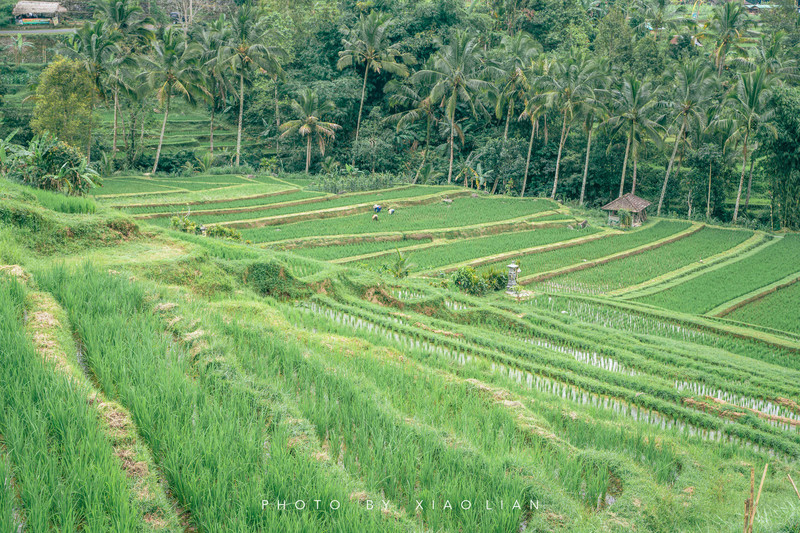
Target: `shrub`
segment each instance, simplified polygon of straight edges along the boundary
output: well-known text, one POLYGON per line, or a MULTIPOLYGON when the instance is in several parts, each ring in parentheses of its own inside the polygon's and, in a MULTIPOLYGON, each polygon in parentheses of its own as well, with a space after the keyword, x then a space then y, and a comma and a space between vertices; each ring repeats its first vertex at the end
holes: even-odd
POLYGON ((505 290, 508 281, 508 277, 506 273, 498 269, 493 268, 479 275, 473 267, 461 267, 453 276, 453 284, 461 290, 473 295, 482 295, 489 291, 505 290))
POLYGON ((453 282, 456 287, 463 291, 473 295, 481 295, 486 293, 489 287, 486 280, 482 277, 478 275, 474 268, 470 267, 462 267, 456 271, 453 277, 453 282))
POLYGON ((296 298, 299 294, 296 280, 283 264, 273 261, 260 261, 249 264, 244 271, 244 281, 249 285, 258 293, 264 296, 271 296, 279 298, 296 298))
POLYGON ((210 237, 229 239, 238 241, 241 240, 241 233, 234 229, 223 226, 214 225, 209 227, 206 231, 206 235, 210 237))
POLYGON ((187 233, 198 234, 199 232, 197 225, 194 221, 192 221, 186 216, 181 215, 179 216, 173 216, 171 219, 171 227, 176 230, 187 233))
POLYGON ((30 142, 27 149, 20 149, 10 164, 8 171, 9 176, 28 185, 41 189, 63 192, 72 195, 85 195, 92 188, 101 184, 100 178, 96 171, 90 168, 86 159, 78 149, 58 140, 52 135, 46 133, 34 137, 30 142))

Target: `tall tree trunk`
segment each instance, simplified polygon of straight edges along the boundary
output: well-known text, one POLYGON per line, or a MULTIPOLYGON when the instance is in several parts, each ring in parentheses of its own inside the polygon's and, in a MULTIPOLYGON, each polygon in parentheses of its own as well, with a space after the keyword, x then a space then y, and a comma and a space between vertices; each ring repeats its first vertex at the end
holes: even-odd
POLYGON ((276 152, 276 156, 280 162, 280 128, 281 124, 279 112, 279 103, 278 82, 278 78, 276 74, 274 81, 274 102, 275 110, 276 132, 275 144, 276 152))
POLYGON ((563 114, 563 118, 562 127, 556 164, 555 169, 554 184, 551 195, 551 199, 555 199, 559 176, 560 164, 562 152, 569 131, 567 127, 567 115, 566 110, 563 114))
POLYGON ((307 145, 306 164, 305 171, 307 175, 309 173, 311 158, 311 135, 309 132, 307 139, 307 145))
MULTIPOLYGON (((753 154, 751 154, 750 163, 749 175, 744 208, 746 211, 748 208, 751 195, 752 182, 755 158, 753 154)), ((753 151, 754 154, 757 148, 757 147, 753 151)))
POLYGON ((453 153, 454 137, 454 116, 451 120, 451 127, 449 143, 449 163, 448 180, 448 184, 451 184, 452 180, 453 159, 454 159, 453 153))
POLYGON ((507 141, 509 128, 510 118, 512 114, 513 105, 512 101, 509 101, 505 124, 503 140, 504 142, 507 141))
POLYGON ((424 147, 422 162, 418 168, 414 178, 411 184, 416 184, 418 180, 421 170, 425 165, 429 148, 431 124, 430 118, 428 118, 427 122, 425 148, 424 147))
POLYGON ((114 104, 113 123, 113 133, 112 150, 112 154, 115 154, 117 150, 117 146, 118 116, 118 88, 115 87, 114 92, 114 99, 113 106, 114 104))
POLYGON ((211 106, 210 119, 210 136, 209 153, 213 155, 214 149, 214 127, 215 111, 215 107, 213 102, 211 106))
POLYGON ((521 193, 521 197, 524 197, 525 192, 527 184, 529 167, 531 157, 533 140, 536 129, 533 122, 531 124, 531 133, 529 141, 529 145, 528 149, 524 176, 521 193))
POLYGON ((91 163, 91 151, 93 136, 93 121, 94 99, 94 92, 90 101, 89 125, 88 130, 87 157, 87 163, 91 163))
POLYGON ((657 210, 656 216, 660 216, 666 192, 668 182, 677 153, 679 145, 684 133, 686 124, 686 119, 684 118, 678 135, 675 141, 671 157, 669 162, 664 180, 657 210))
POLYGON ((579 205, 583 205, 584 203, 586 186, 587 182, 588 170, 593 129, 592 131, 592 124, 590 123, 589 127, 587 144, 584 169, 583 173, 581 191, 579 205))
POLYGON ((235 160, 236 166, 240 166, 241 139, 242 135, 243 115, 244 87, 244 79, 243 72, 240 72, 239 105, 238 125, 237 132, 236 156, 235 160))
POLYGON ((737 222, 740 203, 744 180, 745 173, 747 164, 747 144, 749 137, 749 130, 745 136, 743 150, 743 163, 742 168, 735 206, 732 222, 735 224, 737 222))
POLYGON ((710 219, 711 208, 711 204, 710 200, 711 196, 711 192, 712 170, 712 163, 710 160, 709 167, 708 185, 707 200, 707 206, 706 215, 707 219, 710 219))
POLYGON ((693 209, 693 188, 690 187, 687 198, 688 211, 687 214, 687 220, 691 220, 693 209))
POLYGON ((162 122, 162 126, 154 164, 152 171, 154 174, 157 169, 164 138, 166 125, 169 112, 170 102, 170 96, 168 92, 165 105, 164 117, 162 122))
POLYGON ((634 150, 633 157, 633 180, 632 185, 631 194, 635 194, 635 191, 637 183, 637 170, 638 154, 638 150, 634 150))
MULTIPOLYGON (((358 117, 357 120, 357 126, 355 138, 353 148, 352 161, 351 163, 354 167, 355 161, 356 148, 359 136, 360 126, 362 115, 363 107, 365 96, 365 92, 369 68, 369 62, 365 62, 365 72, 363 80, 361 98, 358 117)), ((452 146, 451 148, 451 158, 452 156, 452 146)))
POLYGON ((625 179, 630 148, 631 144, 632 132, 628 137, 624 158, 622 172, 620 187, 619 193, 619 197, 623 196, 625 179))

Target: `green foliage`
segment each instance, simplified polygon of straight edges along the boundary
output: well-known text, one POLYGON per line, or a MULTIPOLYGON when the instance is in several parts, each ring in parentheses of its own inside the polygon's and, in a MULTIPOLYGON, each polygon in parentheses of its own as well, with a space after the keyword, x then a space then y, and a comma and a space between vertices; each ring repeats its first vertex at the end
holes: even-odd
POLYGON ((472 295, 482 295, 490 291, 500 291, 506 288, 508 281, 508 274, 499 269, 492 268, 480 273, 471 267, 461 267, 456 271, 452 277, 453 284, 462 291, 472 295))
POLYGON ((88 145, 92 118, 91 113, 94 94, 93 82, 86 70, 79 62, 61 58, 49 64, 40 77, 36 90, 36 103, 31 124, 33 131, 40 135, 50 132, 63 141, 72 145, 84 147, 88 145))
POLYGON ((800 229, 800 90, 793 88, 781 88, 774 96, 775 115, 772 119, 777 129, 776 135, 764 135, 762 141, 766 159, 764 166, 770 175, 776 221, 780 227, 795 230, 800 229))
POLYGON ((198 234, 200 231, 197 225, 194 221, 190 220, 188 216, 184 215, 176 215, 171 218, 171 228, 182 232, 194 234, 198 234))
POLYGON ((302 293, 302 286, 293 276, 286 266, 275 261, 257 261, 249 264, 244 268, 243 275, 243 279, 245 283, 253 288, 258 294, 283 299, 293 299, 299 297, 302 293))
POLYGON ((79 150, 45 132, 44 134, 35 136, 25 150, 17 146, 14 156, 6 169, 10 177, 28 185, 42 189, 62 192, 69 195, 84 196, 93 188, 101 185, 101 180, 97 172, 89 166, 87 160, 79 150))
POLYGON ((96 212, 96 203, 92 198, 74 197, 67 196, 59 193, 42 190, 33 190, 32 192, 39 202, 43 206, 54 211, 65 213, 86 214, 92 214, 96 212))
POLYGON ((206 228, 206 236, 211 237, 240 241, 242 237, 240 232, 233 228, 229 228, 225 226, 214 225, 206 228))

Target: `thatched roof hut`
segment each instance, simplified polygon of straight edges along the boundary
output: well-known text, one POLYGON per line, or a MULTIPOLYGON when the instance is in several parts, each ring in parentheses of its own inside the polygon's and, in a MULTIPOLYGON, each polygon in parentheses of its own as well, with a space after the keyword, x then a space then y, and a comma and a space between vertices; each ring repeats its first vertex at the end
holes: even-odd
POLYGON ((609 224, 620 224, 619 211, 626 211, 631 213, 631 226, 640 226, 643 222, 647 220, 646 208, 652 203, 631 193, 627 193, 602 207, 601 209, 609 212, 609 224))
POLYGON ((57 2, 22 1, 20 1, 14 6, 12 13, 15 17, 33 16, 54 17, 67 12, 67 9, 57 2))

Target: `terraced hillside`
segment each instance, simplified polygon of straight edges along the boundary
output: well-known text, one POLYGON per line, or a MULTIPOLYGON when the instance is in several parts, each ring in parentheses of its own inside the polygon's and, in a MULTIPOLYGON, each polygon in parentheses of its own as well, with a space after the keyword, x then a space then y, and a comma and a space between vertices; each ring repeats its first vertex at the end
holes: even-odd
POLYGON ((0 406, 0 531, 14 530, 22 521, 29 530, 206 531, 724 531, 742 531, 744 503, 765 472, 753 531, 795 531, 800 524, 800 502, 788 479, 800 480, 800 329, 796 312, 799 238, 657 218, 638 229, 621 230, 549 200, 489 197, 464 188, 411 186, 334 196, 270 176, 200 175, 172 180, 130 176, 111 178, 95 197, 67 207, 0 181, 0 406), (521 266, 522 291, 471 296, 447 282, 454 271, 468 266, 480 271, 505 268, 513 260, 521 266), (239 242, 170 230, 172 215, 186 215, 200 225, 240 230, 239 242), (401 250, 408 277, 389 273, 401 250), (383 207, 373 222, 374 203, 383 207))

